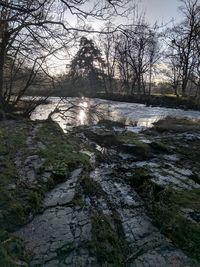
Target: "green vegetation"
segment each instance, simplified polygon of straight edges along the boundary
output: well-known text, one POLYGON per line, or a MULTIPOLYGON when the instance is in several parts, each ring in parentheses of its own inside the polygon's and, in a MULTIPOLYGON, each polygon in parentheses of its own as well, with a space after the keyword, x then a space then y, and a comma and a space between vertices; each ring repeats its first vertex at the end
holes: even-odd
MULTIPOLYGON (((9 230, 13 229, 13 223, 18 224, 19 222, 23 223, 24 214, 26 209, 26 201, 23 203, 21 203, 20 196, 22 192, 21 187, 16 168, 15 164, 15 160, 16 154, 20 149, 24 150, 25 146, 26 137, 30 124, 25 124, 21 123, 21 126, 17 125, 13 128, 6 125, 0 128, 0 136, 1 140, 0 151, 0 164, 1 168, 0 181, 0 208, 1 212, 0 223, 2 230, 6 229, 9 230)), ((29 202, 28 198, 27 202, 29 202)))
POLYGON ((194 120, 185 118, 181 119, 171 118, 173 117, 167 117, 166 119, 160 120, 154 124, 153 130, 154 130, 161 133, 164 132, 168 132, 170 131, 178 133, 181 132, 192 132, 200 131, 200 121, 198 120, 194 120))
MULTIPOLYGON (((91 167, 88 156, 79 152, 82 148, 94 152, 100 162, 104 162, 103 154, 96 151, 96 147, 80 142, 76 134, 64 134, 57 124, 50 122, 37 123, 27 121, 2 124, 0 130, 0 165, 1 169, 0 184, 0 266, 17 266, 17 261, 28 262, 29 256, 20 240, 13 237, 12 233, 36 214, 40 209, 42 201, 46 192, 58 183, 67 179, 71 171, 79 167, 83 167, 83 174, 79 177, 77 187, 78 189, 71 204, 81 206, 85 205, 83 196, 87 196, 92 199, 107 197, 99 184, 89 177, 89 172, 91 167), (36 184, 29 184, 20 179, 16 165, 16 159, 19 159, 19 152, 23 160, 32 155, 38 155, 44 160, 41 167, 37 170, 38 180, 36 184), (30 149, 26 141, 33 129, 37 129, 31 136, 34 149, 30 149), (42 180, 42 173, 50 174, 46 180, 42 180)), ((119 151, 127 151, 133 155, 135 160, 141 160, 158 157, 161 161, 161 168, 163 165, 163 175, 167 175, 168 166, 162 154, 171 153, 177 155, 181 159, 176 162, 176 167, 180 169, 183 165, 191 169, 193 173, 189 178, 199 183, 200 178, 200 143, 198 138, 185 138, 184 133, 200 132, 200 121, 179 120, 168 118, 159 122, 151 129, 139 134, 127 132, 119 133, 113 132, 112 123, 103 120, 107 131, 93 132, 88 128, 80 129, 92 140, 104 147, 115 147, 119 151), (151 141, 146 144, 145 139, 151 141)), ((168 237, 178 246, 200 263, 200 190, 180 191, 170 188, 159 186, 151 180, 153 172, 150 167, 137 167, 130 170, 133 176, 127 176, 126 181, 141 195, 152 218, 164 234, 168 237), (184 209, 189 210, 188 214, 184 209)), ((92 221, 92 240, 88 247, 96 256, 100 264, 107 264, 113 266, 126 266, 126 252, 127 246, 118 214, 114 211, 109 216, 93 210, 92 221)), ((60 251, 60 257, 75 248, 73 244, 60 251)), ((122 175, 124 170, 121 165, 121 169, 122 175)))
POLYGON ((29 186, 19 179, 15 165, 16 155, 21 149, 23 152, 23 156, 30 152, 26 146, 26 140, 29 132, 34 123, 27 122, 23 124, 21 122, 20 126, 13 129, 10 127, 1 127, 1 146, 0 150, 1 172, 1 177, 0 182, 1 186, 0 191, 0 203, 1 213, 0 222, 1 226, 7 230, 12 231, 16 229, 20 225, 26 222, 28 216, 35 213, 39 210, 44 194, 50 187, 67 178, 70 172, 81 165, 89 169, 89 162, 87 156, 77 152, 78 149, 76 140, 69 136, 65 136, 59 128, 53 123, 46 123, 42 125, 40 130, 37 133, 34 139, 35 142, 41 141, 44 144, 45 148, 34 152, 39 154, 45 160, 40 172, 41 173, 46 170, 51 171, 52 175, 45 184, 42 180, 37 182, 38 184, 29 186))
POLYGON ((28 258, 24 249, 23 243, 8 232, 14 230, 17 225, 24 222, 24 217, 28 215, 27 210, 28 203, 31 203, 29 197, 23 202, 20 198, 22 192, 20 182, 18 179, 17 171, 15 165, 15 160, 16 154, 20 149, 24 150, 25 146, 26 137, 31 125, 30 124, 21 122, 20 124, 16 123, 15 127, 6 124, 2 124, 0 131, 0 166, 1 170, 0 177, 0 228, 1 226, 0 235, 0 266, 10 267, 15 266, 19 260, 26 261, 28 258))
POLYGON ((134 168, 132 174, 131 178, 130 176, 128 181, 131 185, 131 186, 135 187, 139 190, 144 184, 148 182, 149 184, 150 176, 150 171, 147 167, 143 167, 139 168, 138 166, 138 168, 134 168))
POLYGON ((138 158, 147 157, 151 156, 151 153, 162 153, 164 152, 169 153, 170 151, 169 147, 167 145, 160 141, 156 141, 152 139, 154 138, 150 138, 150 143, 146 143, 141 140, 146 138, 145 137, 143 134, 138 134, 131 132, 124 132, 126 133, 122 133, 117 136, 117 140, 123 145, 124 144, 130 144, 134 146, 132 149, 132 153, 134 153, 138 158), (151 139, 153 140, 151 143, 151 139))
POLYGON ((44 169, 48 171, 52 171, 53 177, 57 182, 64 179, 68 176, 71 171, 80 166, 84 166, 87 170, 90 166, 89 161, 89 157, 86 155, 78 152, 80 149, 79 144, 79 140, 75 137, 71 135, 65 135, 62 131, 59 126, 52 122, 45 122, 39 130, 37 135, 37 139, 38 139, 45 145, 45 149, 40 149, 40 156, 45 159, 44 169))
POLYGON ((95 254, 98 260, 99 264, 107 266, 107 264, 115 267, 122 266, 126 266, 125 261, 126 263, 127 244, 125 243, 125 239, 122 228, 120 220, 115 212, 113 215, 107 215, 100 213, 95 212, 92 217, 92 242, 91 244, 95 251, 95 254))
MULTIPOLYGON (((145 201, 149 213, 155 223, 167 237, 173 241, 177 246, 181 248, 191 257, 200 263, 200 189, 186 190, 176 190, 172 188, 159 186, 150 179, 153 174, 149 168, 144 167, 132 169, 132 176, 128 178, 128 181, 142 197, 145 201)), ((200 129, 200 122, 187 119, 179 119, 167 118, 158 122, 157 122, 153 128, 144 132, 151 141, 156 135, 156 140, 149 144, 153 153, 164 153, 168 152, 173 153, 179 156, 181 160, 175 163, 177 167, 182 168, 182 167, 192 169, 193 173, 189 178, 199 183, 200 163, 199 165, 200 153, 200 143, 198 138, 187 138, 182 134, 188 134, 199 133, 200 129), (176 133, 181 135, 177 137, 176 133)), ((167 175, 166 171, 163 170, 163 175, 167 175)), ((163 166, 165 166, 165 161, 163 161, 163 166)))
POLYGON ((118 127, 125 128, 125 121, 126 120, 122 119, 119 121, 115 121, 109 120, 103 119, 105 120, 100 120, 98 123, 98 125, 104 126, 108 129, 111 129, 112 131, 113 127, 118 127))
POLYGON ((29 256, 25 251, 24 245, 23 245, 22 241, 9 234, 5 232, 1 232, 0 241, 0 266, 5 267, 27 266, 29 266, 25 263, 29 261, 29 256))
POLYGON ((153 141, 150 145, 151 148, 153 152, 159 153, 163 153, 164 152, 169 153, 171 151, 168 145, 163 143, 164 142, 158 141, 153 141))
POLYGON ((119 143, 118 147, 123 151, 133 154, 139 159, 144 159, 149 157, 150 155, 151 150, 149 144, 145 144, 147 143, 141 141, 140 139, 141 135, 138 135, 134 133, 130 132, 124 132, 126 133, 122 133, 117 136, 117 139, 119 143))
POLYGON ((89 176, 89 174, 87 175, 82 176, 80 180, 80 184, 83 190, 83 193, 87 196, 93 197, 91 196, 99 197, 105 194, 103 190, 100 185, 91 178, 89 176))
POLYGON ((186 217, 183 211, 183 208, 191 209, 194 210, 194 214, 200 212, 200 190, 184 191, 177 191, 169 188, 164 190, 160 192, 158 200, 154 204, 151 209, 152 215, 153 218, 160 228, 163 233, 167 234, 167 236, 187 253, 199 262, 200 262, 200 221, 195 222, 186 217))
POLYGON ((79 166, 83 166, 87 170, 90 166, 88 156, 79 153, 79 142, 72 136, 64 134, 55 123, 50 122, 44 123, 40 123, 41 126, 32 138, 33 146, 40 142, 43 144, 44 148, 37 148, 33 151, 29 149, 26 142, 36 123, 28 121, 21 121, 19 122, 13 122, 5 124, 2 123, 0 129, 0 166, 1 170, 0 179, 0 234, 1 238, 0 249, 0 266, 17 266, 18 260, 26 261, 28 258, 24 249, 23 245, 19 239, 13 238, 12 233, 39 211, 45 193, 50 188, 61 181, 66 180, 70 172, 79 166), (41 179, 37 180, 37 184, 27 184, 19 177, 15 162, 18 157, 18 153, 20 153, 23 161, 33 153, 41 156, 44 160, 44 164, 37 172, 39 177, 44 171, 48 171, 52 174, 45 182, 41 179), (4 245, 9 244, 12 239, 11 245, 22 249, 17 249, 15 253, 9 250, 10 247, 4 245))
POLYGON ((72 205, 84 206, 85 204, 84 200, 84 196, 95 197, 100 197, 103 195, 105 195, 105 192, 104 192, 99 184, 89 177, 89 173, 87 171, 82 175, 80 176, 78 180, 77 189, 74 197, 72 201, 72 205))
POLYGON ((194 211, 194 218, 199 218, 200 210, 200 189, 189 190, 185 191, 178 191, 174 189, 170 188, 164 188, 156 184, 149 179, 149 170, 146 168, 138 168, 134 169, 132 177, 129 177, 129 182, 144 199, 150 215, 155 223, 165 235, 186 252, 190 256, 199 262, 200 262, 200 220, 191 220, 184 214, 184 209, 194 211))

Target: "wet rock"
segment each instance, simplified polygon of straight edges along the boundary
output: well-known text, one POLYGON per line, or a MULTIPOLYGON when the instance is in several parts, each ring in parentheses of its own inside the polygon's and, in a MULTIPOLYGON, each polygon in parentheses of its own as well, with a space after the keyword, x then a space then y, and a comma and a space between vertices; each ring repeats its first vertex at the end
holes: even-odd
POLYGON ((193 222, 194 223, 199 223, 200 221, 200 214, 199 212, 195 212, 193 209, 187 208, 181 208, 181 210, 184 214, 184 217, 189 220, 193 222))
POLYGON ((59 261, 57 260, 54 260, 50 261, 44 264, 44 267, 52 267, 59 266, 59 261))
POLYGON ((161 249, 158 249, 145 253, 140 256, 134 261, 132 262, 130 266, 133 267, 161 267, 159 266, 168 267, 172 267, 177 266, 175 267, 180 267, 184 266, 187 267, 191 266, 191 262, 189 261, 188 260, 186 256, 184 255, 179 251, 173 251, 167 250, 169 251, 162 251, 161 249))
POLYGON ((109 177, 109 172, 105 169, 97 170, 91 173, 91 178, 98 182, 106 193, 109 201, 109 206, 114 207, 119 215, 123 229, 126 241, 130 250, 130 254, 127 256, 129 260, 129 266, 146 266, 150 267, 161 266, 193 266, 190 260, 180 251, 175 248, 160 232, 153 224, 150 218, 146 214, 143 201, 142 200, 135 191, 123 183, 113 181, 113 177, 109 177))
POLYGON ((144 146, 145 147, 138 145, 140 146, 136 145, 127 143, 127 145, 125 142, 124 144, 118 145, 117 150, 122 151, 126 153, 130 154, 135 157, 134 158, 138 160, 142 160, 150 157, 150 155, 151 155, 149 150, 148 147, 144 146))
POLYGON ((175 155, 163 155, 163 158, 168 161, 171 161, 176 162, 180 159, 178 155, 174 154, 175 155))
MULTIPOLYGON (((118 238, 119 232, 123 238, 122 244, 127 250, 124 254, 126 258, 125 262, 126 266, 170 267, 175 266, 193 266, 189 258, 182 252, 175 247, 159 230, 148 216, 143 199, 139 195, 126 181, 130 181, 131 177, 134 173, 137 175, 136 169, 141 168, 148 169, 148 178, 155 183, 162 185, 162 188, 169 185, 180 190, 185 189, 194 189, 196 185, 194 181, 190 181, 191 172, 189 168, 182 168, 178 165, 180 158, 175 154, 169 155, 160 153, 149 160, 145 160, 152 156, 147 148, 153 143, 145 138, 138 140, 142 143, 144 143, 144 147, 133 145, 128 143, 120 144, 118 148, 119 154, 115 149, 115 145, 120 143, 113 138, 113 129, 107 129, 98 125, 84 130, 84 140, 88 145, 86 135, 90 140, 89 144, 102 155, 110 155, 110 160, 105 164, 100 165, 91 172, 89 179, 93 181, 87 184, 88 188, 84 189, 84 177, 81 181, 77 179, 81 175, 82 169, 75 170, 65 182, 57 186, 46 195, 43 205, 43 211, 28 224, 15 234, 20 237, 25 241, 26 246, 33 254, 31 266, 69 266, 73 267, 80 266, 90 267, 97 266, 110 266, 107 260, 99 265, 99 260, 96 254, 96 247, 94 247, 94 236, 93 219, 92 215, 97 214, 96 218, 97 222, 96 226, 108 222, 106 225, 118 238), (74 199, 77 188, 81 199, 81 203, 75 204, 74 199), (101 213, 101 219, 98 218, 101 213)), ((30 171, 29 167, 34 165, 33 170, 39 166, 31 163, 38 160, 37 155, 33 155, 36 157, 26 159, 28 167, 26 171, 30 171)), ((199 219, 199 214, 191 211, 182 211, 194 221, 199 219)), ((95 153, 91 153, 84 149, 80 152, 90 155, 93 166, 97 165, 95 153)), ((104 252, 108 254, 111 250, 111 246, 105 242, 104 252)), ((44 180, 49 178, 50 170, 42 175, 44 180)), ((116 243, 111 245, 115 247, 116 243)))
POLYGON ((10 190, 11 191, 16 189, 16 184, 10 184, 7 186, 8 190, 10 190))
POLYGON ((44 264, 46 260, 47 256, 51 257, 52 253, 56 253, 58 249, 62 248, 66 243, 70 243, 74 241, 73 235, 70 229, 70 223, 72 219, 72 210, 68 208, 54 208, 46 211, 41 215, 36 216, 29 224, 17 232, 16 231, 16 235, 22 238, 25 242, 26 246, 33 254, 33 261, 38 260, 40 264, 44 264))
POLYGON ((14 262, 16 266, 21 267, 28 267, 28 264, 26 262, 22 261, 16 261, 14 262))
MULTIPOLYGON (((40 265, 45 266, 65 266, 64 262, 59 262, 59 251, 63 249, 63 247, 67 245, 71 246, 72 242, 76 248, 82 243, 88 242, 91 238, 91 224, 87 210, 82 210, 79 206, 71 208, 72 207, 60 207, 72 201, 75 193, 75 188, 78 177, 81 173, 82 169, 81 167, 73 172, 67 181, 59 185, 47 194, 46 198, 45 198, 43 207, 45 208, 44 212, 35 217, 31 222, 17 232, 15 234, 24 240, 27 249, 32 252, 31 266, 36 266, 40 265)), ((86 248, 84 256, 75 253, 73 257, 69 256, 69 260, 65 261, 73 264, 70 266, 87 266, 88 262, 91 262, 88 250, 86 248)))
POLYGON ((62 183, 57 186, 47 194, 44 200, 43 207, 45 208, 49 207, 54 206, 64 205, 71 202, 73 200, 75 193, 75 186, 79 175, 81 174, 82 168, 80 168, 72 172, 71 176, 69 178, 66 182, 62 183))

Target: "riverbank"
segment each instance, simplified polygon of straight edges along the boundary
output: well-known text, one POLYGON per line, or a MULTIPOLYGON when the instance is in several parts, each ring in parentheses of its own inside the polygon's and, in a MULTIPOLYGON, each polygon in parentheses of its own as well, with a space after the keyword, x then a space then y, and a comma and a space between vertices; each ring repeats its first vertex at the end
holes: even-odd
POLYGON ((172 95, 152 94, 151 96, 147 95, 124 95, 115 93, 113 94, 106 94, 102 92, 100 93, 96 93, 91 97, 91 94, 87 95, 87 94, 83 95, 77 94, 68 94, 66 95, 59 91, 58 93, 54 93, 50 96, 53 97, 80 97, 94 98, 98 98, 106 100, 117 101, 122 102, 133 103, 144 104, 148 106, 162 107, 171 108, 175 108, 187 110, 187 109, 196 110, 200 110, 200 104, 196 97, 193 96, 184 98, 180 96, 181 97, 176 97, 176 95, 170 94, 172 95))
POLYGON ((59 126, 52 122, 34 122, 23 119, 19 120, 10 120, 0 121, 0 134, 1 142, 0 147, 1 187, 0 208, 0 225, 1 229, 0 234, 1 241, 0 250, 0 266, 26 266, 26 262, 29 262, 30 256, 29 251, 25 249, 23 242, 12 234, 28 222, 34 218, 35 214, 39 212, 46 192, 55 187, 55 185, 65 180, 70 175, 71 171, 80 166, 89 168, 89 162, 88 157, 79 153, 79 146, 77 140, 71 136, 69 139, 65 136, 59 126))
POLYGON ((200 104, 197 104, 194 97, 189 99, 179 97, 178 99, 175 95, 168 96, 162 95, 151 95, 150 97, 147 95, 143 95, 137 96, 139 95, 129 96, 130 95, 113 94, 107 95, 102 93, 98 93, 95 97, 103 99, 108 100, 123 102, 135 103, 144 104, 148 106, 153 106, 171 108, 177 108, 187 110, 187 109, 196 110, 200 110, 200 104))
POLYGON ((199 249, 200 245, 200 167, 199 162, 200 154, 200 122, 196 120, 167 118, 155 124, 154 127, 138 134, 126 131, 124 124, 108 121, 101 121, 95 126, 86 126, 76 127, 66 135, 54 122, 8 121, 0 122, 1 144, 0 148, 1 184, 1 196, 0 200, 1 214, 0 224, 1 228, 0 265, 5 266, 104 266, 139 266, 148 262, 149 266, 198 266, 200 259, 199 249))
MULTIPOLYGON (((97 98, 107 100, 122 102, 133 103, 144 104, 148 106, 162 107, 169 108, 181 109, 186 110, 190 109, 199 111, 200 109, 200 104, 194 96, 189 98, 185 97, 185 98, 181 97, 181 96, 177 98, 175 95, 171 94, 172 95, 153 94, 149 97, 148 95, 125 95, 114 93, 116 94, 95 93, 93 96, 85 94, 86 95, 74 94, 63 94, 59 91, 58 93, 54 92, 48 97, 59 97, 63 98, 74 97, 80 97, 78 98, 84 97, 94 99, 92 98, 97 98)), ((40 97, 45 97, 45 93, 43 96, 40 97)), ((34 97, 30 95, 31 96, 26 96, 29 97, 34 97)), ((48 104, 48 99, 47 102, 48 104)))

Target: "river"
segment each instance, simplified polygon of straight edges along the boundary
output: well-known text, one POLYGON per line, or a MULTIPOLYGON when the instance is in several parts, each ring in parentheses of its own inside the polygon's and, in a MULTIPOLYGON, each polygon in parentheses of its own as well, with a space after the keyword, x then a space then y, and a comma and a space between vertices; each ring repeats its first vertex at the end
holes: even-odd
POLYGON ((69 97, 61 100, 60 98, 56 97, 49 98, 50 103, 38 106, 32 115, 33 120, 46 120, 48 116, 53 110, 52 119, 57 122, 65 132, 74 126, 96 124, 99 120, 103 119, 107 119, 119 122, 121 122, 126 125, 128 130, 136 132, 148 127, 151 127, 153 123, 159 120, 168 116, 180 118, 185 118, 200 119, 200 111, 189 110, 175 109, 170 108, 158 107, 147 106, 143 104, 131 103, 120 102, 107 100, 97 99, 98 98, 92 99, 80 97, 81 98, 75 97, 73 98, 69 97))

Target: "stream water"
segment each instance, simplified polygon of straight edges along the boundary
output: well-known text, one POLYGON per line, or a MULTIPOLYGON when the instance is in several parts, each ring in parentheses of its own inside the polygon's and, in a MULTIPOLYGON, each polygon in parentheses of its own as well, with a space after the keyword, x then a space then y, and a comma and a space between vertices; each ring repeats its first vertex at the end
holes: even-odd
POLYGON ((181 118, 185 117, 190 118, 196 119, 200 119, 200 111, 176 109, 160 107, 148 107, 143 104, 129 103, 98 99, 80 98, 71 98, 61 99, 56 97, 52 97, 49 104, 42 105, 38 106, 34 113, 32 115, 32 120, 41 120, 46 119, 51 112, 55 110, 54 114, 52 116, 53 120, 59 123, 65 132, 66 131, 73 126, 96 124, 100 119, 107 119, 116 121, 121 122, 127 126, 128 130, 133 131, 139 131, 144 128, 151 127, 153 123, 164 117, 169 116, 181 118))

